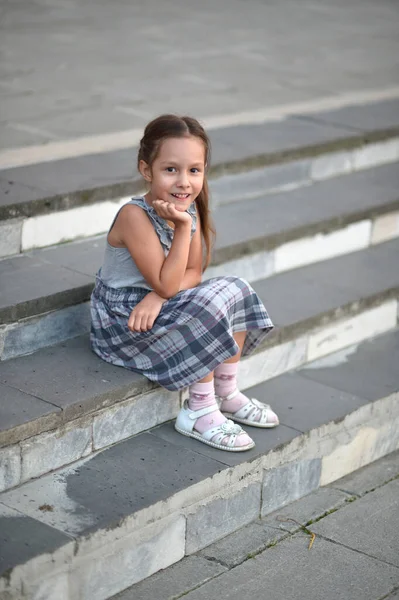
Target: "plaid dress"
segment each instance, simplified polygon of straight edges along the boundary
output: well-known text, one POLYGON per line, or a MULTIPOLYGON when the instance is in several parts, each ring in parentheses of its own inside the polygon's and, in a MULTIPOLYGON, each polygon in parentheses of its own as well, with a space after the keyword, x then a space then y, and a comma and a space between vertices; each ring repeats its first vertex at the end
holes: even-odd
MULTIPOLYGON (((246 356, 254 350, 273 327, 267 312, 257 294, 245 280, 234 276, 212 278, 191 289, 182 291, 165 302, 151 330, 144 332, 132 332, 127 327, 129 316, 135 305, 143 299, 149 291, 139 287, 112 288, 102 281, 100 268, 91 298, 91 329, 90 340, 93 351, 105 361, 138 372, 169 390, 179 390, 205 377, 224 361, 234 356, 239 350, 233 336, 235 332, 247 330, 242 356, 246 356)), ((150 208, 143 207, 152 221, 166 255, 173 238, 173 229, 150 208)))

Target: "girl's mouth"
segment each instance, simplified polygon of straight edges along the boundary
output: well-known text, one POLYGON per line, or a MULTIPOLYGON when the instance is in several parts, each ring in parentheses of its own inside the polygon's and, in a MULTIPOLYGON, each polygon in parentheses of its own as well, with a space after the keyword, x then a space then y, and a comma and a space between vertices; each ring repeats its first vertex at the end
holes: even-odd
POLYGON ((181 202, 184 202, 189 198, 190 194, 176 194, 172 193, 171 195, 177 200, 181 202))

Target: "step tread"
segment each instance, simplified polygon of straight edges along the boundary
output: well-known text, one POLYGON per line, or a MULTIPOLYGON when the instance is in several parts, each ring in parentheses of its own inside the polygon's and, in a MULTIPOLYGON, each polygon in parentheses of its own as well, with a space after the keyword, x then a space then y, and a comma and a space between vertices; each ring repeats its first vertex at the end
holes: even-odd
MULTIPOLYGON (((141 180, 134 178, 133 166, 136 148, 103 153, 4 170, 0 171, 0 219, 46 212, 56 209, 63 209, 94 202, 103 195, 102 199, 133 192, 142 186, 141 180)), ((349 140, 372 131, 376 128, 386 130, 399 127, 398 110, 399 100, 391 100, 365 105, 359 105, 351 109, 347 107, 338 110, 311 114, 311 120, 305 115, 290 116, 282 121, 232 126, 210 131, 210 135, 213 151, 213 163, 216 167, 232 163, 239 163, 260 155, 274 156, 322 144, 338 142, 344 139, 349 140)))
MULTIPOLYGON (((320 223, 326 224, 335 221, 335 227, 350 222, 354 217, 362 218, 369 210, 376 214, 382 209, 399 209, 399 172, 397 164, 378 167, 362 172, 344 176, 290 192, 285 192, 216 208, 214 217, 217 229, 217 239, 215 257, 216 264, 228 259, 237 258, 244 252, 261 250, 293 238, 297 235, 311 235, 320 223)), ((95 273, 101 264, 104 250, 104 236, 97 238, 30 252, 24 255, 0 261, 0 280, 8 282, 0 294, 0 323, 10 323, 20 319, 86 301, 89 297, 95 273)))
MULTIPOLYGON (((399 288, 399 271, 396 266, 399 253, 399 239, 355 253, 298 269, 255 283, 254 287, 267 307, 274 322, 278 326, 276 332, 269 335, 266 342, 270 344, 291 339, 293 335, 299 335, 311 326, 351 313, 353 307, 357 311, 381 298, 397 297, 399 288)), ((156 387, 142 376, 104 362, 90 351, 88 336, 84 335, 54 346, 40 350, 31 355, 8 360, 0 363, 0 382, 52 405, 53 417, 61 423, 150 390, 156 387), (60 408, 62 413, 56 414, 60 408)), ((4 397, 0 402, 0 412, 5 411, 6 418, 0 422, 17 427, 26 422, 26 414, 30 415, 29 403, 16 406, 11 417, 4 397)), ((0 425, 0 431, 7 432, 5 425, 0 425)))
POLYGON ((288 373, 248 391, 251 395, 256 392, 262 400, 270 401, 280 415, 281 425, 273 430, 264 431, 252 428, 250 432, 257 444, 253 450, 240 454, 228 453, 212 449, 177 433, 170 423, 131 438, 73 466, 42 477, 0 495, 0 520, 3 537, 8 549, 7 558, 2 554, 0 572, 16 564, 22 564, 32 556, 41 554, 47 539, 51 549, 67 544, 71 538, 80 539, 100 529, 114 529, 127 517, 159 502, 163 502, 229 468, 254 461, 260 456, 269 453, 293 439, 321 425, 340 420, 358 408, 374 400, 383 398, 399 389, 399 373, 396 368, 399 360, 399 331, 395 330, 353 348, 330 356, 327 367, 323 358, 293 373, 288 373), (12 535, 14 529, 6 522, 17 515, 21 525, 18 536, 12 535), (360 380, 364 383, 357 396, 353 392, 353 383, 360 380), (372 391, 368 392, 368 384, 372 385, 372 391), (369 372, 373 363, 373 375, 369 372), (373 380, 374 373, 379 375, 373 380))

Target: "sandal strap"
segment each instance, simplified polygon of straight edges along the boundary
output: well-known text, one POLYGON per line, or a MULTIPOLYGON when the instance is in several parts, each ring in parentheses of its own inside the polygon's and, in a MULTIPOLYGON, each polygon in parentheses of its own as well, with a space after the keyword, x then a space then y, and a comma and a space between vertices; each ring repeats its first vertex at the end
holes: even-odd
POLYGON ((220 409, 216 403, 209 406, 195 411, 189 408, 187 403, 187 415, 190 420, 196 420, 201 417, 216 411, 220 409))
POLYGON ((240 426, 236 424, 232 421, 228 419, 220 425, 210 429, 200 435, 209 441, 214 441, 220 444, 224 438, 229 437, 228 441, 225 445, 231 447, 235 445, 236 438, 245 431, 240 426), (213 439, 215 436, 219 436, 215 440, 213 439))
POLYGON ((256 422, 263 423, 267 423, 267 411, 271 410, 269 405, 261 403, 261 402, 254 398, 248 400, 250 401, 242 407, 233 414, 233 416, 243 419, 248 419, 248 416, 254 412, 254 411, 261 410, 260 419, 256 422))
POLYGON ((234 399, 240 391, 238 388, 236 388, 226 396, 218 396, 221 402, 226 401, 228 401, 234 399))

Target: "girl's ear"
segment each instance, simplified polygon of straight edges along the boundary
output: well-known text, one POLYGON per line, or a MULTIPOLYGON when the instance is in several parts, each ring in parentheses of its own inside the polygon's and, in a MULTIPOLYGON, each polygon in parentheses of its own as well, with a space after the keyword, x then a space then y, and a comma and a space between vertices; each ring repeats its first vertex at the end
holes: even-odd
POLYGON ((139 166, 139 171, 140 173, 147 182, 151 182, 152 179, 151 170, 150 166, 144 161, 140 159, 139 166))

